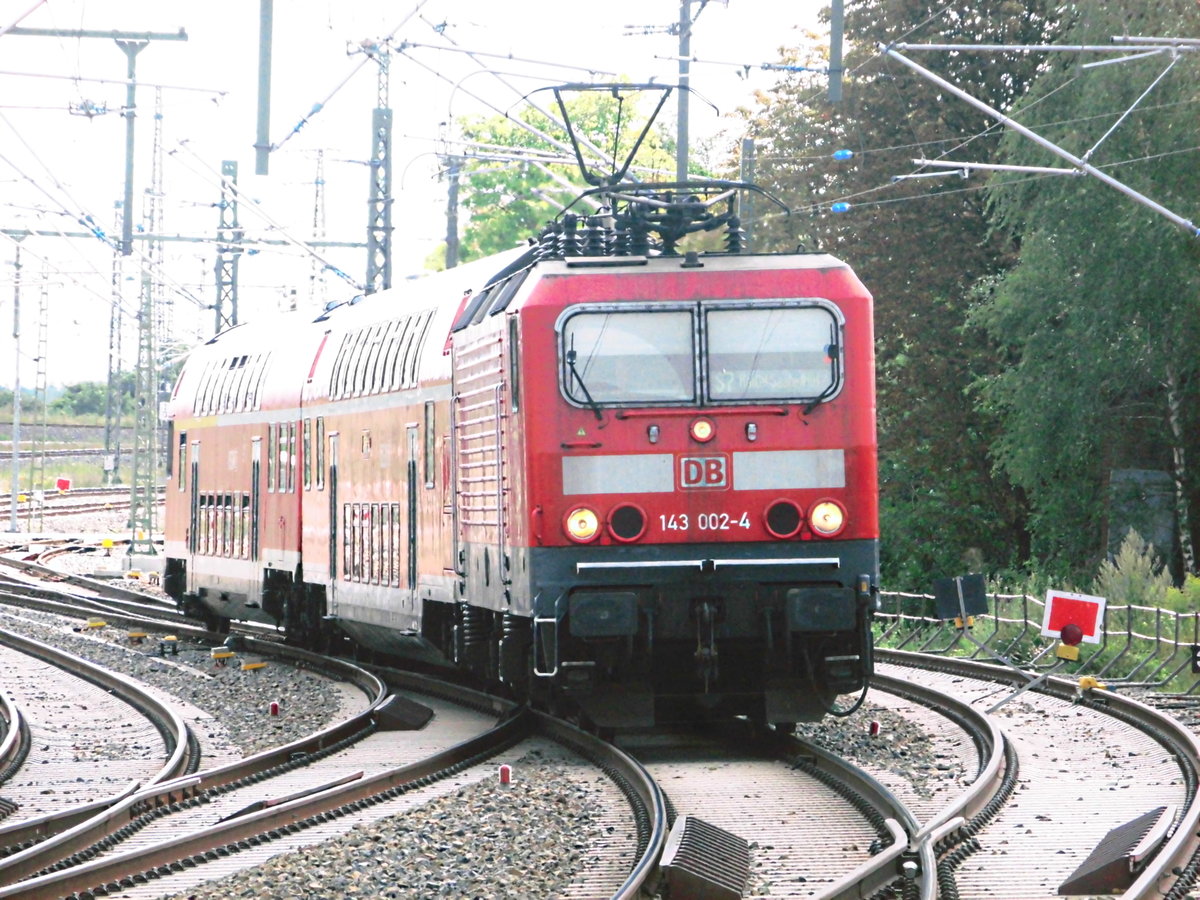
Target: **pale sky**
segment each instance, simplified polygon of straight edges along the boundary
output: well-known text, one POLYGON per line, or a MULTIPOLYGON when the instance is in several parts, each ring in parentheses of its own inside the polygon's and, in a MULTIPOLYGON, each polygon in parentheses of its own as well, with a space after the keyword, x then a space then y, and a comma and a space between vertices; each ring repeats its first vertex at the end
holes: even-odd
MULTIPOLYGON (((208 239, 208 243, 168 242, 163 253, 176 337, 190 344, 212 336, 216 293, 213 276, 221 162, 236 160, 240 191, 262 204, 262 216, 243 200, 238 217, 248 237, 313 238, 318 150, 324 151, 324 229, 326 240, 365 241, 369 192, 370 125, 379 81, 376 63, 346 49, 387 37, 417 45, 391 56, 388 100, 394 116, 393 281, 414 270, 445 237, 445 184, 438 178, 438 156, 450 119, 489 111, 472 93, 502 111, 516 110, 522 94, 551 83, 593 80, 588 70, 618 73, 629 81, 676 82, 678 39, 665 30, 679 19, 679 0, 615 0, 589 5, 533 0, 511 3, 477 0, 408 0, 402 3, 275 0, 270 142, 281 146, 271 154, 269 176, 255 176, 259 3, 249 0, 135 0, 131 2, 0 0, 0 30, 10 26, 67 31, 187 32, 188 41, 153 41, 136 56, 137 100, 134 212, 140 226, 150 181, 157 95, 161 97, 163 232, 208 239), (297 133, 286 137, 317 104, 324 104, 297 133), (478 61, 447 47, 479 52, 478 61), (503 73, 511 88, 484 68, 503 73)), ((0 227, 80 232, 83 215, 118 239, 114 205, 124 193, 126 54, 109 38, 0 34, 0 227)), ((46 368, 50 384, 105 379, 114 253, 97 238, 31 237, 21 242, 21 385, 34 386, 40 303, 48 309, 46 368)), ((780 46, 808 45, 822 0, 730 0, 707 3, 697 17, 691 43, 693 88, 726 113, 781 77, 756 66, 777 61, 780 46)), ((339 299, 357 292, 293 247, 274 247, 240 258, 239 317, 243 322, 318 297, 339 299)), ((0 385, 13 382, 14 243, 0 236, 0 385)), ((332 249, 324 257, 359 283, 365 279, 366 249, 332 249)), ((724 123, 704 102, 690 103, 692 143, 720 131, 724 123)), ((126 309, 136 311, 142 274, 136 257, 126 259, 120 275, 126 309)), ((127 315, 122 352, 127 370, 137 355, 134 322, 127 315)), ((662 116, 674 123, 674 96, 662 116)))

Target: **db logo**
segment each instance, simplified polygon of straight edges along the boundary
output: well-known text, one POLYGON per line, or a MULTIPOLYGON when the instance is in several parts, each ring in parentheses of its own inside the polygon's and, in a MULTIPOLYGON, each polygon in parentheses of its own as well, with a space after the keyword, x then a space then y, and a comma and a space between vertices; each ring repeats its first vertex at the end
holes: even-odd
POLYGON ((726 456, 711 456, 707 457, 681 457, 679 461, 679 486, 684 489, 713 488, 724 488, 728 486, 728 461, 726 456))

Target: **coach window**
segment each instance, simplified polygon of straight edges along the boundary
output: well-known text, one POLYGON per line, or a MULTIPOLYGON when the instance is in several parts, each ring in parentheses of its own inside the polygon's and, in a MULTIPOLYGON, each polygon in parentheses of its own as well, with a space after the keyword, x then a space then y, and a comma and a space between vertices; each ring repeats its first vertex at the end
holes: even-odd
POLYGON ((290 493, 295 492, 296 486, 296 470, 297 466, 296 455, 296 431, 297 427, 295 421, 288 421, 287 426, 287 440, 286 447, 281 449, 281 463, 285 465, 286 477, 286 490, 290 493))
POLYGON ((830 396, 838 387, 840 371, 838 335, 839 323, 830 307, 816 305, 766 308, 707 309, 705 315, 708 397, 713 403, 734 403, 743 401, 816 399, 830 396))
POLYGON ((651 311, 586 309, 570 313, 563 323, 560 363, 561 384, 568 399, 580 406, 613 403, 694 402, 696 398, 694 366, 696 336, 693 312, 689 309, 651 311))
POLYGON ((515 414, 519 410, 520 400, 519 357, 519 319, 514 315, 508 319, 509 367, 510 394, 512 410, 515 414))
POLYGON ((367 394, 373 394, 379 392, 379 384, 376 378, 380 356, 383 349, 385 326, 377 326, 371 330, 365 361, 365 369, 363 391, 367 394))
POLYGON ((198 415, 203 415, 208 412, 207 405, 207 400, 211 387, 215 371, 215 362, 209 362, 205 367, 200 378, 193 406, 194 412, 198 415))
POLYGON ((227 394, 223 401, 225 412, 244 411, 242 400, 244 393, 243 386, 247 378, 248 372, 247 367, 248 355, 242 355, 237 359, 235 375, 231 381, 227 394))
POLYGON ((325 484, 325 425, 323 417, 317 417, 315 438, 316 448, 316 490, 324 490, 325 484))
POLYGON ((269 492, 274 492, 277 484, 278 429, 275 424, 268 424, 267 459, 268 468, 267 479, 267 488, 269 492))
POLYGON ((234 557, 242 559, 246 558, 246 548, 247 518, 249 503, 249 496, 244 492, 238 492, 234 494, 235 513, 234 557))
POLYGON ((233 517, 232 498, 231 494, 225 494, 221 499, 220 555, 226 557, 232 556, 233 536, 233 517))
POLYGON ((219 540, 220 510, 219 495, 214 494, 209 496, 209 524, 208 551, 209 555, 214 556, 219 555, 219 540))
POLYGON ((350 396, 360 396, 366 391, 367 371, 367 361, 373 329, 367 327, 361 331, 352 356, 354 373, 350 396))
POLYGON ((233 374, 236 370, 237 357, 233 357, 224 365, 220 371, 218 384, 213 401, 214 412, 222 413, 227 411, 226 406, 233 374))
POLYGON ((178 438, 177 462, 178 474, 178 491, 185 491, 187 484, 186 460, 187 442, 187 432, 180 432, 178 438))
POLYGON ((420 366, 420 356, 433 316, 432 310, 419 316, 416 325, 417 331, 414 342, 414 351, 411 355, 411 367, 409 373, 410 383, 415 385, 418 381, 420 366))
POLYGON ((409 360, 412 355, 418 321, 417 317, 409 317, 404 322, 404 331, 402 337, 402 344, 398 352, 399 369, 395 387, 400 388, 409 386, 410 382, 408 373, 410 369, 409 360))
POLYGON ((343 380, 342 375, 347 362, 350 340, 350 335, 343 335, 334 362, 331 372, 329 394, 331 398, 336 399, 342 396, 342 387, 343 380))
POLYGON ((354 511, 350 503, 343 505, 343 580, 350 580, 353 565, 354 531, 354 511))
POLYGON ((303 486, 306 491, 311 490, 312 484, 312 422, 311 418, 304 418, 303 423, 302 454, 303 454, 303 486))
POLYGON ((426 401, 424 407, 424 418, 425 438, 423 467, 425 487, 430 490, 435 487, 435 459, 436 437, 436 410, 434 401, 426 401))

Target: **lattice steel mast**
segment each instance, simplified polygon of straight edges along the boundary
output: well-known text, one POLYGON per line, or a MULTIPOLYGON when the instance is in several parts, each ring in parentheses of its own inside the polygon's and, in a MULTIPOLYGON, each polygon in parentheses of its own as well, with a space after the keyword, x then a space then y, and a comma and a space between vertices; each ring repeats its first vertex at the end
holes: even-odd
POLYGON ((161 271, 163 256, 162 242, 154 238, 162 232, 162 203, 161 90, 156 95, 154 139, 151 185, 144 195, 143 218, 146 230, 151 237, 142 259, 140 300, 138 318, 138 355, 135 371, 135 428, 130 515, 131 537, 128 553, 156 555, 153 537, 157 529, 158 477, 159 382, 158 339, 164 319, 162 285, 155 273, 161 271))
POLYGON ((217 238, 217 257, 215 269, 217 295, 215 307, 214 335, 238 323, 238 265, 242 251, 243 231, 238 222, 238 210, 237 187, 238 165, 236 161, 226 160, 221 163, 221 198, 219 202, 220 217, 217 238))
POLYGON ((370 190, 368 232, 368 264, 365 290, 367 294, 390 288, 392 281, 392 259, 391 248, 392 226, 392 165, 390 151, 392 143, 392 111, 388 106, 389 50, 381 44, 374 44, 364 49, 379 65, 377 105, 372 114, 372 150, 369 164, 371 181, 370 190))

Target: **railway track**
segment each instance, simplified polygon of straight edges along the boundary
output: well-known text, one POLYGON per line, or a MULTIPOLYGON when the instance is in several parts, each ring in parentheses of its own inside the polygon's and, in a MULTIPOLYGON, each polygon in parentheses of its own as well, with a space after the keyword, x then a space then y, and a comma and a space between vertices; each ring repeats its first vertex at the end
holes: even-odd
MULTIPOLYGON (((1075 683, 1047 681, 1044 693, 1027 692, 989 715, 979 713, 1016 686, 1002 686, 1008 674, 995 666, 880 652, 880 674, 871 701, 929 736, 923 764, 929 777, 918 783, 908 768, 860 753, 853 760, 867 777, 834 775, 840 749, 793 745, 789 751, 735 739, 733 752, 722 751, 716 738, 673 747, 664 738, 622 741, 621 750, 637 758, 672 804, 657 827, 624 827, 639 814, 614 811, 612 844, 593 850, 592 872, 578 875, 567 897, 615 896, 638 860, 646 884, 672 877, 671 868, 655 872, 653 846, 664 847, 667 825, 696 817, 748 842, 747 891, 772 896, 861 897, 882 890, 882 896, 1023 898, 1053 894, 1108 832, 1153 804, 1177 807, 1162 853, 1137 863, 1136 881, 1123 897, 1184 896, 1192 857, 1188 837, 1195 834, 1195 741, 1181 725, 1120 697, 1084 695, 1075 683), (798 793, 806 781, 818 781, 814 796, 850 825, 842 831, 815 813, 805 827, 797 823, 796 810, 814 810, 818 802, 798 793), (858 785, 843 789, 860 800, 849 802, 828 785, 839 779, 858 785), (1097 768, 1112 779, 1091 792, 1077 787, 1095 781, 1097 768), (770 831, 772 817, 784 824, 770 831)), ((514 763, 547 750, 535 728, 444 780, 447 791, 469 780, 489 782, 499 761, 514 763)), ((321 839, 346 831, 350 810, 310 825, 328 827, 321 839)), ((270 856, 284 846, 273 839, 262 852, 270 856)), ((810 732, 826 736, 835 730, 826 722, 810 732)), ((874 742, 874 750, 889 746, 886 736, 874 742)), ((148 897, 162 885, 146 886, 148 897)))
POLYGON ((1012 670, 977 662, 882 650, 878 656, 883 677, 899 677, 911 685, 954 694, 973 707, 989 709, 1006 700, 988 716, 1007 741, 1004 768, 1018 775, 1019 799, 986 805, 986 819, 966 817, 962 827, 946 831, 937 848, 942 880, 953 879, 955 896, 1009 899, 1056 895, 1064 884, 1082 874, 1103 844, 1128 871, 1117 890, 1089 892, 1120 894, 1123 898, 1185 897, 1196 866, 1198 803, 1196 791, 1200 741, 1181 723, 1137 702, 1060 679, 1048 679, 1036 689, 1011 696, 1028 682, 1012 670), (1127 849, 1106 841, 1114 829, 1161 807, 1166 818, 1158 832, 1148 824, 1127 849), (1162 842, 1161 846, 1135 847, 1146 833, 1162 842), (1126 860, 1120 854, 1125 850, 1139 850, 1126 860))
POLYGON ((108 807, 130 793, 136 785, 155 785, 182 775, 198 763, 198 745, 181 717, 152 693, 74 655, 7 630, 0 630, 0 678, 9 711, 7 719, 27 734, 24 751, 12 746, 0 763, 4 776, 0 789, 8 821, 0 826, 0 847, 68 829, 93 812, 108 807))
MULTIPOLYGON (((500 723, 485 736, 463 735, 462 712, 435 698, 437 726, 403 743, 379 725, 386 716, 373 706, 375 719, 364 729, 370 733, 329 754, 328 762, 292 769, 296 756, 315 759, 325 750, 330 737, 319 738, 320 749, 294 744, 276 750, 274 760, 244 761, 177 781, 160 791, 132 795, 68 836, 32 844, 0 860, 0 896, 36 897, 131 888, 144 879, 205 867, 200 880, 224 875, 224 868, 254 865, 253 855, 231 862, 229 854, 262 845, 262 854, 286 852, 290 842, 310 843, 345 829, 354 820, 397 811, 438 794, 429 784, 446 782, 441 791, 455 787, 454 775, 466 768, 463 778, 478 779, 493 772, 495 755, 507 749, 514 760, 543 754, 548 740, 586 769, 585 782, 595 779, 597 764, 613 771, 628 770, 624 789, 609 788, 626 812, 615 814, 623 823, 617 835, 590 862, 581 897, 605 881, 619 897, 624 883, 646 877, 651 867, 638 865, 638 849, 662 846, 661 809, 655 814, 653 793, 635 766, 594 738, 549 719, 528 714, 500 723), (641 813, 629 812, 628 797, 640 797, 641 813), (395 765, 405 754, 414 758, 405 765, 395 765), (196 823, 198 809, 209 822, 196 823), (169 840, 158 839, 165 832, 176 836, 169 840), (219 861, 215 875, 208 864, 219 861), (173 863, 161 861, 174 852, 173 863)), ((25 595, 20 603, 58 609, 68 601, 25 595)), ((145 623, 146 615, 110 608, 111 617, 145 623)), ((474 701, 486 705, 495 724, 499 701, 484 698, 474 701)), ((412 682, 413 676, 390 671, 389 681, 412 682)), ((467 731, 482 731, 478 712, 467 731)), ((418 683, 424 704, 432 689, 418 683)), ((152 896, 166 889, 156 884, 147 889, 152 896)))
MULTIPOLYGON (((128 509, 131 505, 130 487, 117 487, 75 488, 69 491, 61 492, 50 490, 43 492, 39 500, 31 502, 32 492, 24 492, 20 495, 23 499, 18 508, 18 519, 30 517, 61 517, 75 515, 110 513, 128 509)), ((11 494, 0 494, 0 510, 8 511, 11 505, 11 494)), ((160 486, 159 491, 160 498, 164 490, 160 486)))

